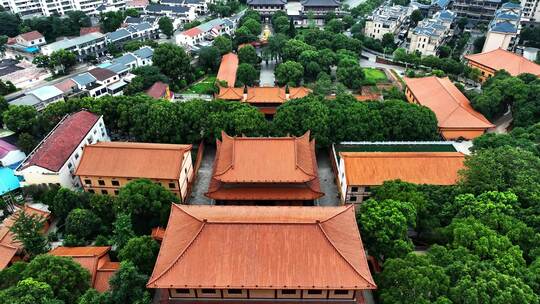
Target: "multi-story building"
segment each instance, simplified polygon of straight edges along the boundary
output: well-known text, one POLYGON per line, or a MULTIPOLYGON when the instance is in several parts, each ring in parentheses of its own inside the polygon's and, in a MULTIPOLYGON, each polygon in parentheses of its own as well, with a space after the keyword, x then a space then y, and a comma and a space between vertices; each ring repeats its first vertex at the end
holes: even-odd
POLYGON ((496 13, 494 18, 489 24, 485 42, 483 47, 482 52, 486 52, 501 48, 507 50, 513 51, 518 41, 517 37, 520 31, 521 26, 520 23, 522 13, 521 12, 521 6, 518 4, 509 2, 502 5, 500 9, 496 13))
POLYGON ((40 111, 50 104, 59 101, 64 100, 64 92, 54 86, 48 85, 33 90, 28 92, 23 96, 13 100, 8 103, 11 105, 20 105, 31 106, 40 111))
POLYGON ((195 7, 165 5, 165 4, 151 3, 145 7, 144 13, 150 16, 159 17, 166 16, 172 19, 174 24, 180 24, 187 23, 193 21, 197 16, 195 7))
POLYGON ((106 38, 107 44, 111 43, 116 45, 120 47, 125 43, 132 40, 140 40, 157 39, 159 32, 158 27, 151 24, 147 22, 143 22, 138 24, 131 24, 124 28, 120 28, 113 32, 107 33, 106 38))
POLYGON ((305 16, 312 15, 317 19, 320 19, 321 16, 325 16, 329 13, 338 13, 341 5, 340 1, 334 0, 305 0, 301 1, 302 7, 300 13, 305 16))
POLYGON ((272 16, 275 12, 280 11, 285 11, 285 6, 288 2, 285 0, 248 0, 247 2, 248 8, 256 11, 260 13, 263 18, 267 19, 272 16))
POLYGON ((118 8, 123 8, 125 5, 125 0, 111 0, 107 1, 99 0, 3 0, 2 5, 7 9, 16 14, 20 14, 22 18, 27 18, 39 16, 47 16, 58 15, 62 16, 71 11, 82 11, 89 15, 96 15, 98 7, 105 4, 110 4, 118 8))
POLYGON ((204 41, 208 41, 212 40, 216 37, 224 34, 231 35, 235 28, 235 23, 231 19, 225 18, 217 18, 209 21, 187 30, 181 32, 175 35, 175 40, 177 44, 189 47, 193 47, 198 44, 204 41))
MULTIPOLYGON (((342 202, 356 204, 361 203, 371 196, 372 187, 381 186, 384 182, 398 179, 409 183, 439 185, 455 185, 459 178, 458 171, 464 168, 465 155, 460 152, 378 152, 376 147, 369 147, 371 152, 358 152, 362 147, 355 146, 351 150, 355 152, 339 151, 335 157, 338 162, 338 185, 342 202)), ((423 143, 398 143, 393 145, 392 150, 399 150, 399 145, 406 145, 410 148, 423 143)), ((379 145, 382 151, 388 151, 388 145, 379 145)), ((424 145, 432 147, 439 144, 430 142, 424 145)))
POLYGON ((498 70, 505 70, 513 76, 517 76, 520 74, 527 73, 540 76, 540 65, 537 64, 523 57, 512 52, 501 49, 496 49, 491 51, 477 54, 473 54, 464 56, 467 62, 470 67, 479 69, 481 71, 480 80, 482 83, 494 75, 498 70))
POLYGON ((364 30, 366 36, 375 39, 382 39, 383 35, 388 33, 392 34, 396 34, 399 32, 402 25, 410 14, 410 11, 408 7, 397 5, 391 6, 382 6, 375 10, 371 15, 367 17, 364 30))
POLYGON ((135 68, 150 65, 152 65, 153 49, 147 46, 145 46, 133 52, 129 52, 119 57, 101 64, 97 66, 101 68, 107 69, 117 74, 121 77, 125 76, 128 72, 135 68))
POLYGON ((326 207, 286 207, 178 205, 174 203, 153 273, 147 284, 147 288, 156 289, 161 303, 222 303, 226 302, 242 304, 257 303, 270 303, 365 304, 364 291, 377 289, 370 272, 366 255, 355 218, 354 206, 326 207))
POLYGON ((457 13, 459 18, 467 18, 470 20, 487 22, 493 19, 495 13, 500 6, 502 2, 501 0, 453 0, 452 5, 452 10, 457 13))
POLYGON ((12 13, 20 15, 22 19, 26 18, 30 18, 43 15, 42 5, 40 0, 3 0, 2 5, 5 9, 11 11, 12 13))
POLYGON ((528 23, 536 23, 540 22, 540 0, 521 0, 522 14, 523 21, 527 22, 528 23))
POLYGON ((191 154, 192 145, 161 144, 118 142, 104 142, 86 146, 83 152, 82 159, 75 173, 79 178, 84 191, 93 193, 117 195, 120 188, 131 180, 144 178, 160 184, 180 198, 181 202, 185 202, 189 183, 193 180, 193 168, 191 154))
POLYGON ((83 110, 76 113, 66 115, 26 158, 16 169, 15 174, 22 177, 21 185, 57 185, 68 188, 74 189, 80 186, 79 180, 74 174, 76 168, 79 164, 84 146, 90 144, 103 141, 109 141, 109 139, 102 116, 99 116, 88 111, 83 110))
POLYGON ((222 132, 222 140, 217 140, 217 148, 212 175, 208 191, 205 195, 214 200, 216 204, 237 205, 257 204, 262 205, 313 205, 314 201, 325 194, 321 191, 315 154, 315 141, 310 141, 309 132, 300 137, 232 137, 222 132))
POLYGON ((16 44, 26 47, 38 47, 43 45, 47 43, 43 35, 37 31, 30 31, 32 32, 23 33, 15 37, 15 40, 16 44))
POLYGON ((409 47, 409 52, 413 52, 417 51, 424 55, 436 55, 440 46, 444 44, 444 42, 452 37, 452 33, 454 29, 452 25, 455 19, 456 14, 450 11, 441 11, 436 13, 432 18, 423 20, 411 31, 409 33, 410 42, 409 47))
POLYGON ((80 91, 86 91, 90 97, 99 97, 109 95, 115 96, 123 94, 123 88, 127 85, 118 74, 109 69, 97 67, 71 78, 77 85, 77 89, 80 91))
POLYGON ((404 79, 407 86, 405 91, 406 97, 409 102, 425 106, 431 109, 437 118, 439 131, 445 140, 457 139, 461 138, 471 140, 485 133, 487 129, 494 127, 482 114, 474 110, 466 96, 456 87, 448 77, 440 78, 434 76, 419 78, 406 78, 404 79))
POLYGON ((41 47, 41 53, 50 56, 54 52, 60 50, 65 50, 74 52, 77 56, 78 60, 82 61, 89 56, 94 56, 96 57, 105 55, 106 47, 106 37, 103 33, 94 32, 88 34, 70 39, 66 39, 45 45, 41 47))

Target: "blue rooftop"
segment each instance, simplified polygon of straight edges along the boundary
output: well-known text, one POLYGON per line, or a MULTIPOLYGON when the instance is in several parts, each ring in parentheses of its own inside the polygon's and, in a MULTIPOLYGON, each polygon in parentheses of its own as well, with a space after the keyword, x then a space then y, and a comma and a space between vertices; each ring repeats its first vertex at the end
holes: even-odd
POLYGON ((131 33, 126 29, 123 28, 107 34, 107 38, 112 41, 116 41, 131 36, 131 33))
POLYGON ((518 3, 508 2, 506 3, 505 3, 501 6, 502 8, 513 9, 520 9, 521 7, 522 6, 518 3))
POLYGON ((117 74, 119 74, 121 73, 129 70, 129 67, 124 64, 120 63, 116 63, 109 66, 105 68, 117 74))
POLYGON ((149 58, 153 56, 153 49, 149 47, 143 47, 133 52, 137 57, 145 59, 149 58))
POLYGON ((517 33, 517 29, 515 25, 509 22, 505 21, 501 22, 495 23, 490 24, 490 30, 492 31, 506 33, 517 33))
POLYGON ((445 9, 447 7, 450 2, 450 0, 432 0, 432 5, 436 5, 440 7, 441 8, 445 9))
POLYGON ((129 65, 129 64, 137 61, 137 58, 133 55, 128 53, 126 54, 125 54, 120 57, 113 59, 112 62, 114 64, 120 64, 129 65))
POLYGON ((15 175, 13 170, 9 168, 0 168, 0 195, 3 195, 11 191, 18 189, 20 186, 19 180, 15 175))
POLYGON ((96 80, 91 74, 87 73, 82 73, 84 74, 80 74, 72 78, 72 80, 78 84, 80 86, 85 86, 96 81, 96 80))

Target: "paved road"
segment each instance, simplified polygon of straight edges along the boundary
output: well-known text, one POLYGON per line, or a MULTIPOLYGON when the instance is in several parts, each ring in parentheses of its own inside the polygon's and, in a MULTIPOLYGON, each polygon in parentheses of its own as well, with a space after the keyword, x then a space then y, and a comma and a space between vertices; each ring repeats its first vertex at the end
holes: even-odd
POLYGON ((510 108, 505 114, 492 123, 496 126, 493 128, 486 131, 489 133, 503 134, 508 133, 508 129, 510 125, 513 120, 512 114, 510 110, 510 108))
POLYGON ((188 203, 196 205, 212 204, 212 200, 208 198, 204 195, 208 190, 209 185, 212 172, 212 168, 215 156, 215 146, 206 145, 205 149, 202 162, 197 174, 194 186, 188 203))
POLYGON ((274 72, 276 64, 275 60, 273 60, 269 61, 268 65, 266 64, 264 60, 261 64, 260 81, 260 86, 274 86, 275 84, 275 76, 274 72))
POLYGON ((317 153, 318 173, 321 186, 321 190, 326 194, 322 198, 318 199, 317 204, 321 206, 337 206, 340 201, 337 186, 335 182, 334 173, 331 164, 328 152, 327 150, 318 150, 317 153))

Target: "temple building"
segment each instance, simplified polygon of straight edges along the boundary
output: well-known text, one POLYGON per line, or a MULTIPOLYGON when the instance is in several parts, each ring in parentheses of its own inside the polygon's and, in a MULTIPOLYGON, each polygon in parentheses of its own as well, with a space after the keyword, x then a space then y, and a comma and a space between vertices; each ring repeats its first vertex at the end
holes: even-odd
POLYGON ((315 151, 315 141, 309 139, 309 132, 299 137, 231 137, 222 131, 222 140, 217 140, 217 148, 212 175, 208 191, 205 195, 214 200, 216 204, 233 205, 313 205, 315 200, 323 196, 319 181, 315 151))
POLYGON ((171 212, 158 257, 152 274, 146 288, 157 289, 159 303, 234 303, 239 304, 262 303, 365 304, 364 291, 377 288, 371 275, 355 217, 354 206, 326 207, 275 206, 270 207, 243 206, 178 205, 173 204, 171 212))
POLYGON ((517 76, 524 73, 532 74, 536 76, 540 76, 540 65, 537 64, 519 55, 509 51, 498 48, 491 51, 476 54, 472 54, 464 56, 469 66, 470 67, 479 69, 481 73, 480 77, 480 81, 483 82, 495 75, 496 72, 503 69, 513 76, 517 76))

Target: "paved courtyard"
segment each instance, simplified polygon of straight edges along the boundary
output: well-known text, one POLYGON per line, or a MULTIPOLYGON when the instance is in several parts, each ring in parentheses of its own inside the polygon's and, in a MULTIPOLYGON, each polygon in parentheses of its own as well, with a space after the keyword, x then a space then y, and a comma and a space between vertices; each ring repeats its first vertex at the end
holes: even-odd
POLYGON ((211 145, 207 145, 205 149, 202 162, 197 174, 197 175, 189 201, 190 204, 199 205, 212 204, 212 200, 208 198, 203 194, 207 192, 211 177, 212 172, 212 168, 215 155, 215 147, 211 145))
POLYGON ((274 86, 275 84, 275 79, 274 70, 276 66, 276 64, 275 60, 270 60, 267 65, 264 60, 263 60, 261 64, 260 81, 260 86, 274 86))
POLYGON ((335 182, 334 174, 330 160, 328 151, 325 149, 317 151, 318 172, 321 186, 321 190, 326 194, 316 202, 317 205, 322 206, 338 206, 340 201, 337 186, 335 182))

